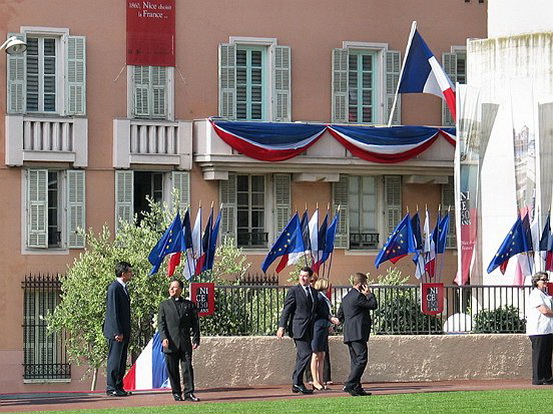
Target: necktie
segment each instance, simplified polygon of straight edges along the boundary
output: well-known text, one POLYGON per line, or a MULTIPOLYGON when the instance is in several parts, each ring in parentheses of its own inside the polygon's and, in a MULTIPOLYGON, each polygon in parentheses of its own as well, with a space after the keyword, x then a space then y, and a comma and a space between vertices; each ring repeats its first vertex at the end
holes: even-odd
POLYGON ((125 293, 127 296, 128 297, 129 297, 129 293, 127 287, 127 285, 124 285, 124 289, 125 293))
POLYGON ((307 296, 308 302, 311 308, 313 301, 309 287, 305 287, 305 291, 307 296))

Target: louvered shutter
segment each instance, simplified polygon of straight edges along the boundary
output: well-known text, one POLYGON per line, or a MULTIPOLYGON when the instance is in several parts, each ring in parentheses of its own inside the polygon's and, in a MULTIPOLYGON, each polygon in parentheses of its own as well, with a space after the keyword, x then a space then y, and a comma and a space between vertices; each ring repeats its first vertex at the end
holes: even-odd
MULTIPOLYGON (((396 51, 388 51, 386 54, 386 116, 385 123, 389 120, 390 113, 392 109, 401 71, 401 65, 402 65, 400 52, 396 51)), ((401 125, 401 97, 399 94, 392 120, 393 125, 401 125)))
POLYGON ((134 214, 133 202, 134 194, 133 188, 134 184, 134 176, 133 171, 116 171, 116 183, 115 187, 116 195, 115 217, 116 221, 116 228, 118 228, 120 221, 132 222, 134 214))
POLYGON ((85 187, 85 172, 76 170, 68 170, 66 178, 67 190, 67 232, 68 248, 84 248, 84 239, 83 235, 79 233, 79 229, 86 230, 85 187))
POLYGON ((82 36, 68 36, 67 41, 66 82, 66 112, 70 115, 85 115, 86 111, 86 39, 82 36))
POLYGON ((387 233, 383 240, 386 240, 387 236, 392 233, 394 229, 401 219, 402 208, 401 203, 401 176, 384 176, 385 206, 385 211, 386 229, 387 233))
POLYGON ((159 67, 151 67, 151 78, 153 98, 152 99, 152 111, 151 116, 154 118, 165 118, 167 113, 167 104, 166 100, 167 92, 167 67, 159 67))
MULTIPOLYGON (((454 53, 445 53, 442 55, 442 59, 444 70, 451 80, 454 86, 457 81, 457 55, 454 53)), ((442 100, 442 125, 447 126, 451 126, 456 124, 449 110, 445 100, 442 100)))
POLYGON ((340 181, 333 183, 333 208, 335 212, 339 205, 340 207, 340 214, 335 241, 335 248, 349 248, 349 222, 348 199, 348 176, 344 175, 340 175, 340 181))
POLYGON ((150 80, 149 79, 149 66, 134 66, 133 75, 133 108, 135 117, 149 117, 149 101, 148 92, 150 80))
POLYGON ((275 46, 275 53, 274 78, 275 79, 274 92, 274 120, 277 121, 289 122, 291 119, 291 65, 291 51, 290 47, 284 46, 275 46))
POLYGON ((48 223, 47 213, 48 205, 48 195, 47 191, 48 183, 48 170, 44 169, 31 169, 27 171, 27 201, 28 215, 27 229, 28 247, 39 248, 48 248, 48 233, 47 235, 48 223))
POLYGON ((334 49, 332 59, 332 71, 333 75, 332 80, 332 123, 348 123, 348 100, 347 96, 348 84, 348 49, 334 49))
MULTIPOLYGON (((25 112, 26 84, 26 53, 21 53, 19 54, 8 54, 7 57, 8 62, 7 67, 7 98, 8 102, 7 111, 12 114, 21 114, 25 112)), ((9 33, 7 38, 14 36, 21 40, 26 41, 26 36, 23 34, 9 33)))
POLYGON ((221 232, 223 237, 231 237, 236 242, 237 238, 236 233, 237 201, 236 197, 237 189, 236 175, 229 173, 228 180, 220 180, 220 199, 223 206, 221 212, 221 232))
POLYGON ((179 198, 178 200, 173 200, 173 202, 178 202, 181 216, 183 216, 185 211, 189 207, 190 203, 190 186, 189 173, 180 171, 173 171, 171 175, 172 186, 173 192, 177 189, 179 198))
POLYGON ((289 221, 291 214, 291 178, 290 174, 274 174, 274 194, 275 206, 274 223, 275 237, 277 237, 289 221))
POLYGON ((236 119, 236 49, 235 45, 229 44, 221 44, 219 47, 219 116, 230 119, 236 119))

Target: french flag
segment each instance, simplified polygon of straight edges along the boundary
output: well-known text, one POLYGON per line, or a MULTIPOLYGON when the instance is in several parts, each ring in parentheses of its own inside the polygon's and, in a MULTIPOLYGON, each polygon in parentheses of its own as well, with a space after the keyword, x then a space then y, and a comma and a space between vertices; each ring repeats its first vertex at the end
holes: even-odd
POLYGON ((123 381, 123 388, 128 391, 139 390, 147 390, 165 388, 170 388, 167 370, 164 356, 160 339, 159 333, 157 331, 137 359, 136 361, 125 375, 123 381))
POLYGON ((450 79, 425 42, 416 27, 416 22, 413 22, 398 87, 398 93, 426 93, 433 94, 446 100, 447 105, 454 120, 456 119, 456 100, 454 87, 450 79))

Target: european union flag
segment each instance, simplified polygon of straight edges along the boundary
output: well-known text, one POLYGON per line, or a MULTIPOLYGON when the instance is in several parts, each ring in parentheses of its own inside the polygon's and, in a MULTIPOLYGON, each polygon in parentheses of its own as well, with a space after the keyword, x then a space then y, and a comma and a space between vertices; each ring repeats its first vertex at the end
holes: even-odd
MULTIPOLYGON (((487 272, 490 273, 499 266, 510 259, 514 255, 532 250, 532 243, 529 229, 529 225, 525 225, 524 221, 518 216, 516 221, 507 235, 496 254, 487 268, 487 272)), ((525 220, 527 224, 528 221, 526 215, 525 220)))
POLYGON ((407 213, 391 234, 383 247, 375 259, 375 266, 378 268, 380 264, 388 260, 395 263, 408 254, 416 252, 415 239, 413 232, 409 213, 407 213))
POLYGON ((301 229, 300 221, 297 212, 288 223, 275 242, 261 265, 261 269, 266 272, 268 268, 278 257, 292 253, 299 253, 305 251, 301 229))
POLYGON ((156 274, 166 255, 173 253, 180 252, 183 247, 183 227, 178 211, 172 223, 167 229, 150 253, 148 259, 153 266, 150 272, 150 275, 156 274))

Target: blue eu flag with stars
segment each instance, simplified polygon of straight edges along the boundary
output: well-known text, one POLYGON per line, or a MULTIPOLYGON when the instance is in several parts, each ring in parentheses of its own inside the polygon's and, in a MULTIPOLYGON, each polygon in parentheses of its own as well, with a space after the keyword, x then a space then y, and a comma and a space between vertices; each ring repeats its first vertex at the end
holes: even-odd
POLYGON ((261 265, 261 268, 265 273, 269 267, 278 257, 292 253, 299 253, 305 251, 300 222, 297 212, 288 223, 275 242, 261 265))
POLYGON ((411 220, 408 212, 391 234, 383 247, 375 259, 375 266, 378 268, 380 264, 389 260, 393 263, 395 263, 405 256, 410 253, 415 253, 416 249, 416 243, 412 228, 411 220))
POLYGON ((169 226, 148 256, 148 260, 153 266, 150 272, 150 275, 157 273, 166 255, 182 251, 184 242, 183 235, 183 228, 179 213, 177 212, 175 218, 170 226, 169 226))

